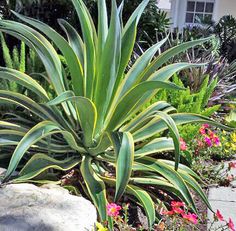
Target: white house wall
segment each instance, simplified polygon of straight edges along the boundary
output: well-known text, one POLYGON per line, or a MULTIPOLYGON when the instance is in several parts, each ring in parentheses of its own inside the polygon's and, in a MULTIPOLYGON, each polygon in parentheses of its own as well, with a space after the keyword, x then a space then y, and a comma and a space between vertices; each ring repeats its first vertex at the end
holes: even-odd
MULTIPOLYGON (((185 26, 185 21, 187 5, 187 0, 171 0, 171 13, 172 27, 175 28, 177 27, 181 29, 185 26)), ((236 0, 214 0, 215 4, 214 6, 214 10, 213 17, 214 21, 218 21, 222 16, 230 14, 236 17, 236 0)), ((204 0, 197 0, 200 1, 206 1, 204 0)), ((165 0, 168 1, 170 0, 165 0)))
POLYGON ((185 21, 185 17, 187 4, 187 0, 172 0, 171 3, 171 14, 172 26, 173 28, 180 27, 178 28, 183 28, 185 21))
POLYGON ((159 8, 167 13, 167 17, 170 18, 171 16, 171 0, 157 0, 157 4, 159 8))
POLYGON ((236 16, 236 0, 216 0, 215 11, 214 17, 215 21, 218 21, 221 17, 225 15, 229 15, 229 14, 234 16, 235 18, 236 16))

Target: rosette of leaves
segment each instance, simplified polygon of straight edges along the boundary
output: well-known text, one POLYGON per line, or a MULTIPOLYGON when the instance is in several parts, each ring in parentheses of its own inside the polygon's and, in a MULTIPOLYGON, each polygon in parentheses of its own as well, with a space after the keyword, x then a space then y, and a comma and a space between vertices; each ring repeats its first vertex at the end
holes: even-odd
POLYGON ((130 69, 126 70, 134 47, 138 22, 149 0, 144 0, 133 13, 127 23, 123 26, 121 18, 123 5, 117 6, 115 0, 112 1, 112 10, 109 24, 105 0, 98 0, 98 25, 96 29, 89 13, 82 0, 71 0, 79 16, 82 32, 81 36, 66 20, 57 20, 66 34, 67 40, 43 22, 14 13, 23 23, 6 20, 0 21, 0 30, 20 39, 37 52, 43 63, 47 72, 46 79, 55 93, 56 97, 52 99, 41 85, 31 76, 9 68, 0 67, 0 77, 20 84, 39 97, 39 101, 33 100, 29 96, 12 91, 0 90, 0 100, 4 103, 18 105, 21 110, 17 110, 14 114, 7 115, 0 123, 0 131, 1 159, 10 158, 9 166, 5 175, 4 182, 8 181, 17 167, 26 161, 18 176, 11 181, 15 182, 36 181, 35 177, 47 170, 52 168, 66 171, 76 166, 81 172, 84 189, 97 208, 102 221, 107 220, 106 206, 107 202, 106 193, 106 187, 115 187, 114 201, 118 201, 124 193, 136 198, 143 207, 148 217, 150 228, 156 217, 154 203, 160 203, 150 186, 163 190, 169 194, 179 198, 196 211, 194 202, 189 190, 191 189, 198 193, 205 203, 210 207, 205 195, 197 182, 200 178, 186 166, 179 164, 180 154, 179 134, 177 129, 177 125, 196 122, 215 124, 215 122, 205 117, 193 114, 176 113, 174 108, 166 102, 157 102, 151 105, 139 114, 134 116, 160 89, 180 90, 181 88, 168 81, 171 76, 179 70, 200 65, 185 63, 165 64, 169 59, 183 51, 208 40, 206 39, 184 43, 168 50, 155 58, 154 55, 166 41, 165 39, 152 46, 136 61, 130 69), (175 161, 162 160, 152 156, 161 151, 175 150, 175 161), (67 70, 70 74, 69 79, 65 74, 65 67, 61 63, 59 55, 63 55, 67 70), (158 134, 165 134, 168 129, 168 137, 154 138, 158 134))

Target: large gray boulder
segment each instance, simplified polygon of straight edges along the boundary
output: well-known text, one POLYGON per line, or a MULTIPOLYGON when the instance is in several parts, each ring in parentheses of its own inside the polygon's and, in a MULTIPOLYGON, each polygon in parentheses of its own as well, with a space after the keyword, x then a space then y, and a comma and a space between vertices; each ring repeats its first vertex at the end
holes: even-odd
POLYGON ((0 231, 88 231, 92 230, 97 219, 96 209, 91 203, 91 202, 81 197, 70 195, 68 191, 58 186, 51 185, 47 185, 40 187, 30 184, 12 184, 0 188, 0 231))

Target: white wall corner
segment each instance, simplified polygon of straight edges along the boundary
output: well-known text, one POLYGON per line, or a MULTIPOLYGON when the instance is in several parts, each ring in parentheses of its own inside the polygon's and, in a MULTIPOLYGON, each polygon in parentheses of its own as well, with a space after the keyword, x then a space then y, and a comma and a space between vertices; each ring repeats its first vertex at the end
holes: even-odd
POLYGON ((178 8, 179 0, 170 0, 171 4, 171 18, 172 26, 170 27, 175 28, 178 26, 178 8))
POLYGON ((216 21, 218 20, 219 6, 219 1, 221 0, 215 0, 214 8, 213 15, 213 20, 216 21))

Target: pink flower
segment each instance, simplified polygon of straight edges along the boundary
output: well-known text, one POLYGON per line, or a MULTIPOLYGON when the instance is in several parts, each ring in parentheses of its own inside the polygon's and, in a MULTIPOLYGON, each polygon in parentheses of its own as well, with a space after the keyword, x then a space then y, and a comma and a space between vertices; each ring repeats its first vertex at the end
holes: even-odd
POLYGON ((121 211, 121 206, 118 205, 114 203, 109 203, 111 204, 107 204, 106 209, 107 207, 107 212, 108 216, 115 217, 117 217, 119 214, 120 209, 121 211))
POLYGON ((185 205, 185 203, 183 202, 172 201, 171 204, 172 207, 184 207, 185 205))
POLYGON ((215 214, 216 217, 218 221, 224 221, 224 219, 222 215, 218 209, 215 214))
POLYGON ((205 128, 201 127, 199 130, 199 132, 200 134, 205 135, 206 133, 205 128))
POLYGON ((226 176, 226 180, 229 180, 227 181, 232 182, 234 179, 234 175, 230 174, 232 175, 228 175, 226 176))
POLYGON ((176 207, 172 208, 172 211, 176 214, 183 214, 184 212, 184 210, 179 207, 176 207))
POLYGON ((204 124, 201 126, 205 128, 205 129, 210 127, 210 125, 208 124, 204 124))
POLYGON ((218 136, 214 136, 213 139, 213 141, 217 147, 218 146, 220 145, 220 140, 218 136))
POLYGON ((229 229, 232 231, 236 231, 234 225, 234 224, 231 218, 229 218, 229 220, 228 224, 227 224, 229 229))
POLYGON ((160 214, 163 215, 173 215, 174 213, 174 211, 172 210, 170 211, 161 211, 160 214))
POLYGON ((200 128, 199 133, 203 135, 207 134, 206 133, 206 132, 204 128, 200 128))
POLYGON ((185 203, 183 202, 172 201, 171 204, 172 210, 170 211, 163 211, 163 209, 161 209, 160 214, 163 215, 170 215, 179 214, 183 214, 184 212, 185 211, 181 208, 179 207, 184 207, 185 205, 185 203))
POLYGON ((208 130, 208 134, 211 139, 213 139, 215 135, 215 133, 210 130, 208 130))
POLYGON ((204 136, 204 140, 208 147, 212 147, 212 142, 210 138, 206 136, 205 138, 204 136))
POLYGON ((206 129, 210 128, 209 127, 209 124, 203 124, 199 130, 199 133, 203 135, 207 134, 206 133, 206 129))
POLYGON ((181 151, 183 151, 187 150, 187 146, 185 141, 181 138, 180 139, 180 147, 181 151))
POLYGON ((197 140, 198 147, 202 148, 203 146, 204 148, 204 143, 200 140, 197 140))
POLYGON ((173 208, 172 210, 168 211, 160 211, 160 214, 163 215, 170 215, 179 214, 183 214, 184 212, 184 210, 178 207, 179 208, 175 207, 177 208, 173 208))
POLYGON ((231 162, 228 164, 229 168, 229 169, 233 169, 236 168, 236 162, 231 162))
POLYGON ((187 214, 182 214, 182 217, 188 221, 189 221, 194 224, 197 224, 198 222, 197 216, 198 215, 189 213, 187 214))

